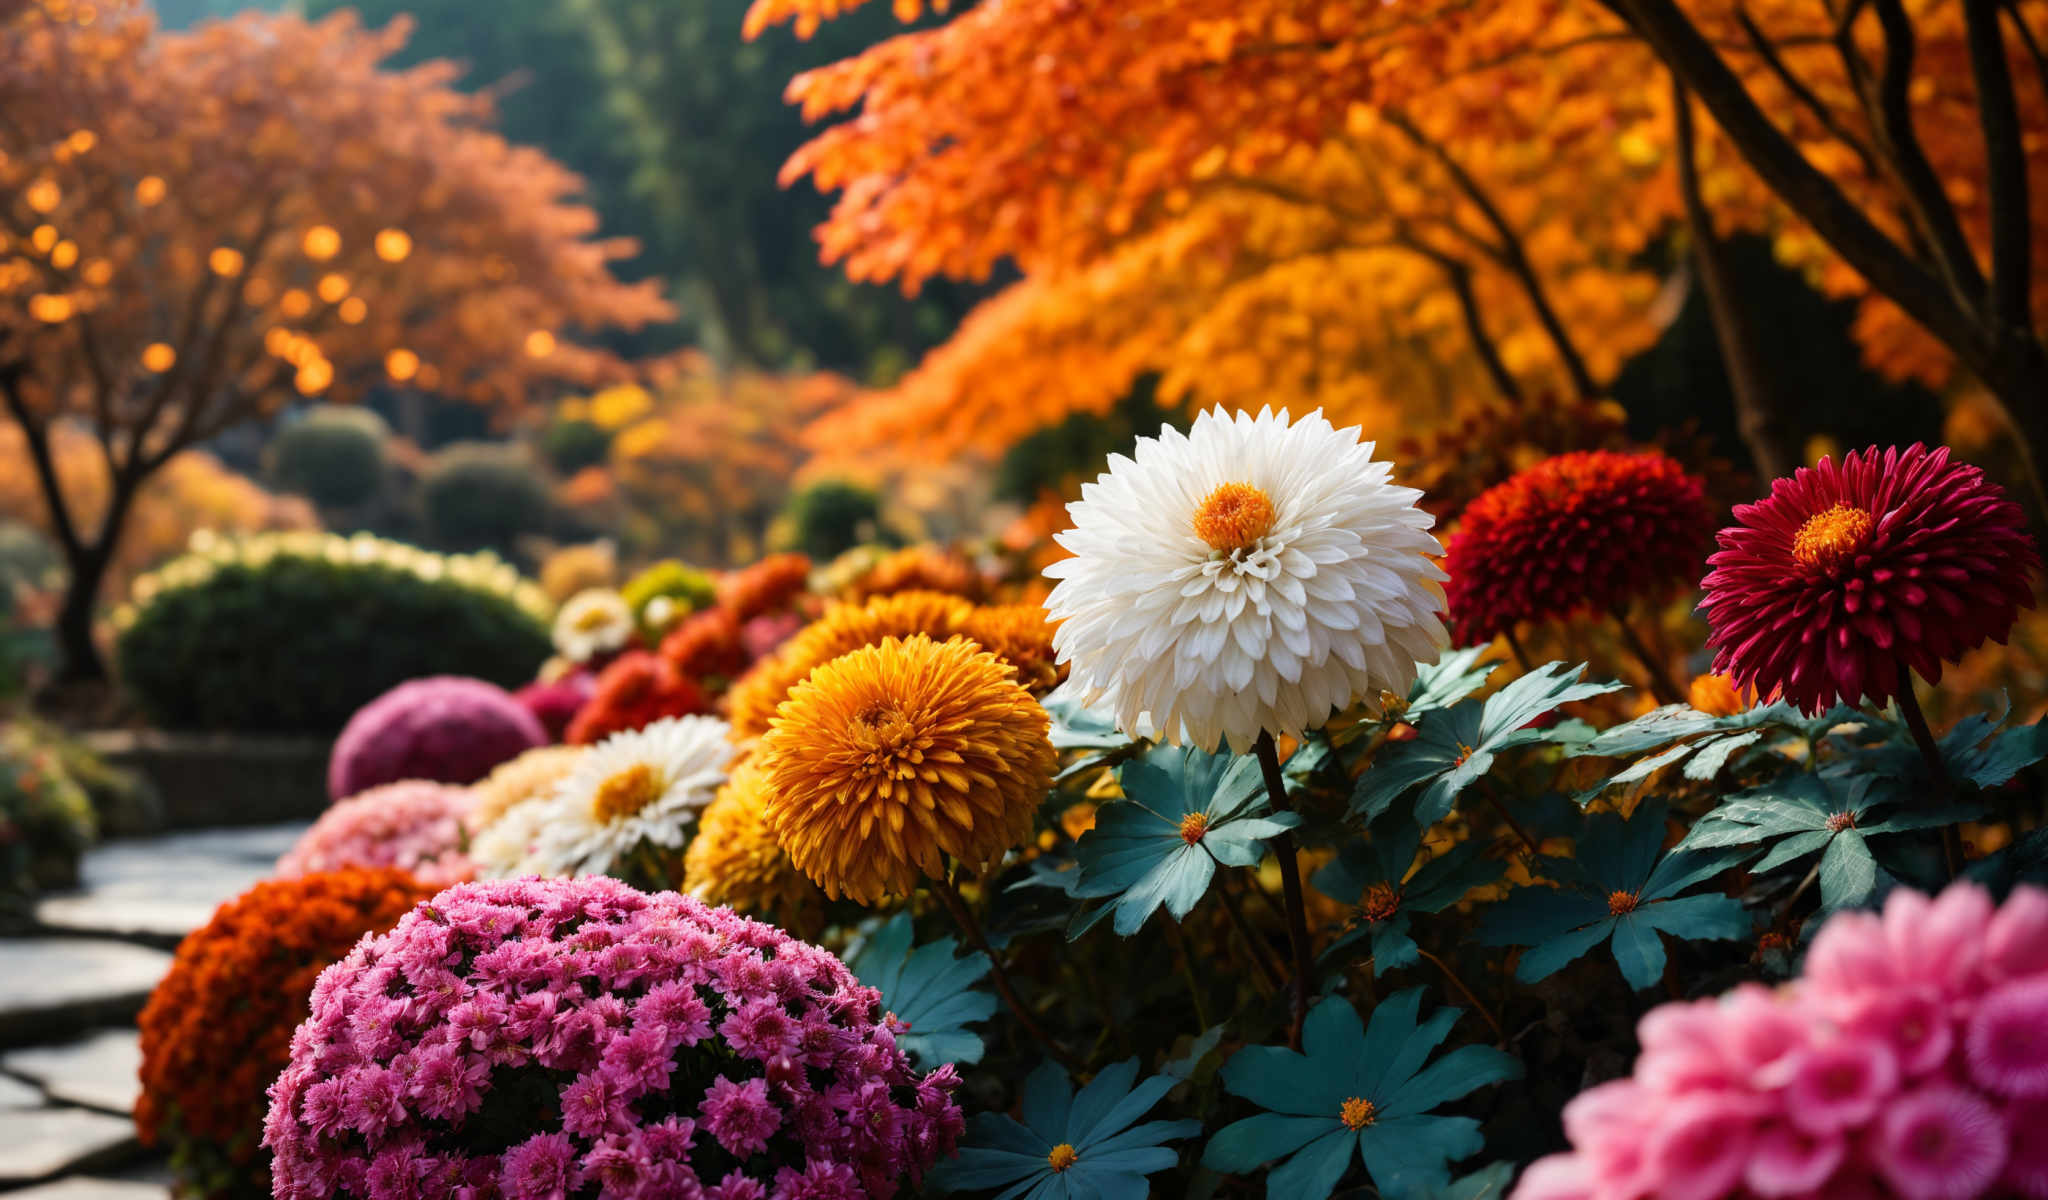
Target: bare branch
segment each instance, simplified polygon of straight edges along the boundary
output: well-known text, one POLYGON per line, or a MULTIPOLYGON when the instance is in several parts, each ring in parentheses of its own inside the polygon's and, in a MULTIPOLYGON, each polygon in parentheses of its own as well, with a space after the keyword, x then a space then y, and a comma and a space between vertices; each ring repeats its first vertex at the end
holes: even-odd
POLYGON ((1963 0, 1966 32, 1985 148, 1991 213, 1990 302, 1997 321, 1996 337, 2032 337, 2031 292, 2031 221, 2027 161, 2017 103, 2005 53, 1996 0, 1963 0))

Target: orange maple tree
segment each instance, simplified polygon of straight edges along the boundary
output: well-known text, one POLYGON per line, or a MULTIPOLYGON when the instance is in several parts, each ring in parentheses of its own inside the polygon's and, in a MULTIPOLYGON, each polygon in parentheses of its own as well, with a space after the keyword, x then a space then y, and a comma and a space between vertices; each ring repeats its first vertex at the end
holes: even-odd
MULTIPOLYGON (((1026 273, 909 378, 823 430, 832 439, 926 431, 957 441, 1006 412, 1008 425, 1099 406, 1144 371, 1226 403, 1301 396, 1357 416, 1426 407, 1482 378, 1502 393, 1597 393, 1613 363, 1648 337, 1652 297, 1635 252, 1664 227, 1684 220, 1705 254, 1731 230, 1762 231, 1827 290, 1865 302, 1858 330, 1877 365, 1930 377, 1972 374, 1994 392, 2032 447, 2048 450, 2048 360, 2036 318, 2048 269, 2032 228, 2048 211, 2048 69, 2039 52, 2040 0, 1431 0, 1409 5, 1360 0, 1021 0, 979 7, 795 79, 789 93, 813 119, 851 112, 799 151, 785 172, 841 192, 822 249, 856 278, 917 284, 936 274, 979 278, 1007 258, 1026 273)), ((846 0, 755 0, 749 30, 791 20, 800 33, 847 7, 846 0)), ((1713 311, 1740 324, 1740 298, 1720 296, 1713 311)))
POLYGON ((181 451, 303 395, 347 399, 374 385, 399 385, 495 405, 516 405, 541 389, 624 374, 611 355, 572 344, 566 329, 643 325, 671 312, 652 285, 619 284, 607 265, 632 247, 595 238, 596 214, 569 201, 578 179, 537 151, 512 145, 491 130, 487 102, 452 89, 449 63, 392 71, 381 64, 404 43, 405 25, 367 31, 343 13, 318 22, 254 13, 180 33, 159 32, 147 12, 121 3, 44 0, 0 27, 0 361, 0 397, 26 437, 53 527, 73 573, 58 627, 74 678, 104 671, 89 641, 94 597, 142 484, 181 451), (53 430, 67 420, 99 441, 109 491, 90 524, 51 459, 53 430))

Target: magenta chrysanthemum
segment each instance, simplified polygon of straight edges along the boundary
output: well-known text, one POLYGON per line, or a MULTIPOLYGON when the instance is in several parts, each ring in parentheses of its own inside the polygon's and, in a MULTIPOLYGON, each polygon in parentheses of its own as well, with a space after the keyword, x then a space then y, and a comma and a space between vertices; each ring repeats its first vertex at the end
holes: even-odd
POLYGON ((1831 919, 1814 940, 1803 978, 1777 991, 1748 984, 1719 999, 1660 1006, 1638 1028, 1642 1052, 1632 1077, 1592 1088, 1566 1105, 1563 1124, 1574 1149, 1531 1165, 1514 1192, 1514 1200, 1639 1200, 1647 1196, 1716 1200, 1740 1197, 1897 1197, 1906 1200, 1960 1200, 2012 1196, 2048 1200, 2048 1153, 2040 1149, 2048 1062, 2048 893, 2022 888, 1999 909, 1975 884, 1954 884, 1936 900, 1905 890, 1893 892, 1882 914, 1846 913, 1831 919))
POLYGON ((1829 457, 1776 481, 1767 499, 1735 509, 1735 524, 1721 530, 1700 606, 1710 621, 1716 671, 1764 695, 1778 694, 1812 714, 1840 701, 1888 701, 1911 684, 1906 669, 1937 681, 1945 664, 1989 640, 2002 642, 2021 608, 2033 605, 2031 575, 2041 564, 2020 508, 1974 466, 1951 461, 1948 449, 1916 446, 1849 453, 1838 466, 1829 457))
POLYGON ((466 883, 443 893, 321 975, 285 1071, 273 1086, 264 1142, 274 1152, 273 1189, 279 1199, 474 1195, 516 1200, 588 1195, 628 1198, 890 1197, 917 1184, 927 1166, 951 1150, 963 1126, 950 1064, 920 1078, 911 1069, 873 990, 860 984, 834 956, 767 926, 673 893, 644 894, 606 877, 466 883))
POLYGON ((1713 512, 1701 482, 1664 454, 1587 451, 1560 455, 1541 461, 1485 492, 1465 508, 1446 551, 1448 609, 1459 645, 1488 641, 1524 621, 1543 622, 1591 613, 1610 613, 1635 601, 1667 599, 1690 579, 1712 530, 1713 512))
POLYGON ((338 800, 380 785, 414 778, 465 785, 484 778, 494 767, 551 739, 538 718, 506 691, 484 680, 454 676, 434 676, 409 681, 389 690, 356 712, 336 740, 328 766, 329 797, 338 800))
POLYGON ((441 887, 475 878, 475 868, 464 849, 470 831, 466 825, 474 800, 468 789, 420 780, 410 780, 373 788, 330 806, 275 865, 277 878, 294 878, 315 872, 354 868, 390 867, 408 871, 428 886, 441 887))

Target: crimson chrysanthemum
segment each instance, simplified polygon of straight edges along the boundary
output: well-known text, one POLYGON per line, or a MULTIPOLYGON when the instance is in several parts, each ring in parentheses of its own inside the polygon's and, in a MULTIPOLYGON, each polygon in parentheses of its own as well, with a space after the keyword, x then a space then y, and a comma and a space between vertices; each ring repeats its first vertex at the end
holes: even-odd
POLYGON ((1523 621, 1541 622, 1622 609, 1633 601, 1666 599, 1689 579, 1712 528, 1713 513, 1702 483, 1664 454, 1585 451, 1548 458, 1479 495, 1466 509, 1446 552, 1447 596, 1456 637, 1464 645, 1489 640, 1523 621))
POLYGON ((2031 575, 2041 564, 2020 508, 1974 466, 1951 461, 1948 449, 1914 445, 1903 450, 1872 448, 1845 456, 1840 465, 1827 458, 1776 481, 1768 498, 1734 510, 1735 524, 1721 530, 1703 587, 1717 671, 1765 696, 1776 692, 1811 714, 1842 700, 1886 702, 1911 685, 1908 670, 1937 681, 1945 664, 1989 640, 2003 642, 2021 607, 2033 605, 2031 575))

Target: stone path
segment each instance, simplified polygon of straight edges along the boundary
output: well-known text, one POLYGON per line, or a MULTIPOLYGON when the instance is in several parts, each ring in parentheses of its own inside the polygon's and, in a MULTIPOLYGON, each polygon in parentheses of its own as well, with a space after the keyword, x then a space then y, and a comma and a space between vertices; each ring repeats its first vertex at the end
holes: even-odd
POLYGON ((139 1089, 135 1015, 171 961, 170 947, 209 918, 215 906, 267 875, 271 865, 305 827, 298 824, 196 832, 110 842, 86 855, 80 891, 43 898, 35 910, 42 936, 0 940, 0 1198, 7 1200, 164 1200, 170 1177, 161 1156, 138 1145, 129 1115, 139 1089))

